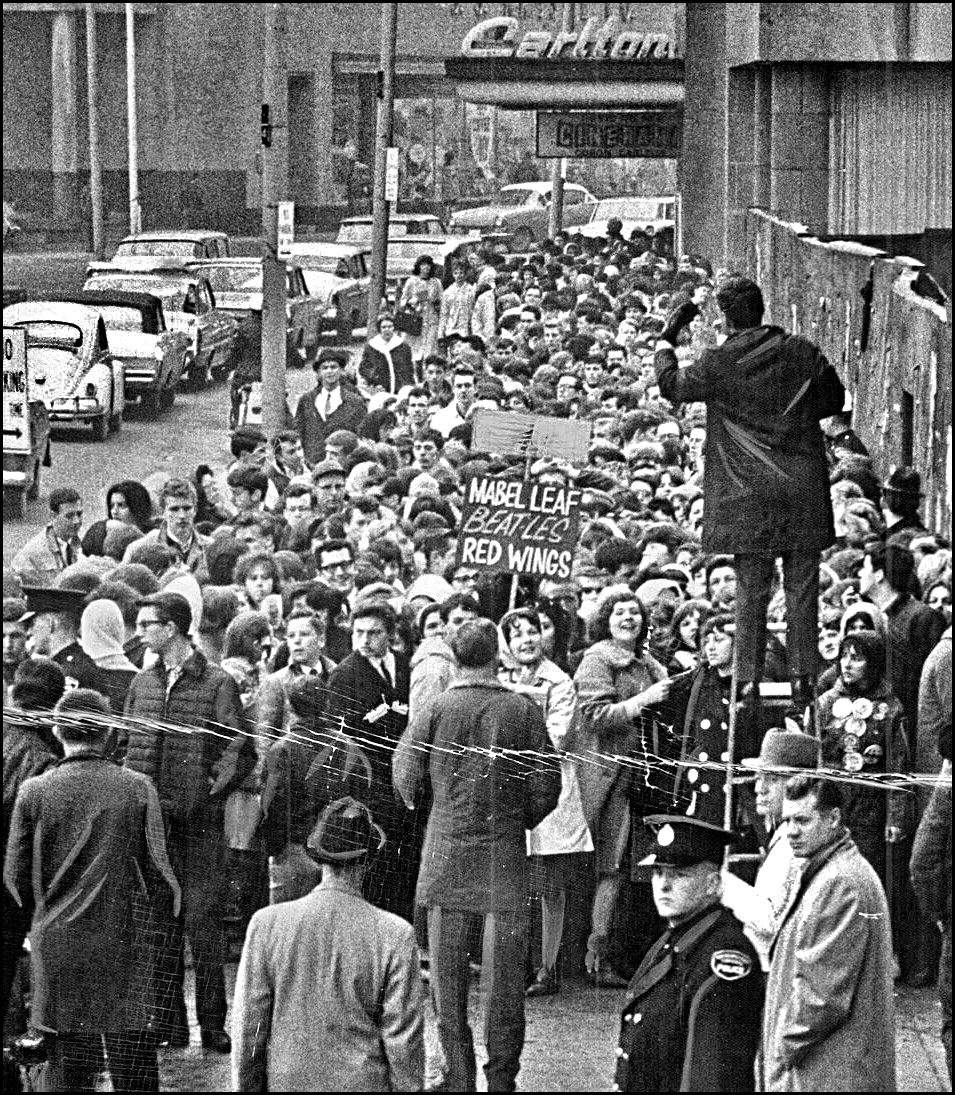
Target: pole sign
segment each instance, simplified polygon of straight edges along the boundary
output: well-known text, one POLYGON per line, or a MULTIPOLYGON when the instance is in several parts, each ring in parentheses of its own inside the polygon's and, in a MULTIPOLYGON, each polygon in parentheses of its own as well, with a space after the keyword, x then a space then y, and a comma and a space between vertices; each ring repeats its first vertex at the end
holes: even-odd
POLYGON ((294 220, 295 202, 277 202, 277 257, 282 258, 289 256, 292 251, 295 237, 294 220))
POLYGON ((399 148, 389 146, 386 150, 385 169, 385 200, 389 202, 397 202, 399 190, 399 148))
POLYGON ((29 398, 26 350, 26 331, 20 328, 3 327, 3 451, 10 453, 29 453, 31 449, 29 398))
POLYGON ((470 565, 484 570, 562 579, 570 579, 575 547, 579 534, 581 489, 488 477, 475 477, 469 481, 463 506, 456 558, 458 565, 470 565))
POLYGON ((576 464, 586 464, 588 456, 591 426, 589 422, 479 408, 473 414, 474 429, 471 449, 503 455, 517 455, 529 458, 538 457, 550 457, 576 464))
POLYGON ((542 158, 675 158, 680 155, 682 144, 682 112, 659 111, 631 112, 561 112, 537 111, 537 157, 542 158))

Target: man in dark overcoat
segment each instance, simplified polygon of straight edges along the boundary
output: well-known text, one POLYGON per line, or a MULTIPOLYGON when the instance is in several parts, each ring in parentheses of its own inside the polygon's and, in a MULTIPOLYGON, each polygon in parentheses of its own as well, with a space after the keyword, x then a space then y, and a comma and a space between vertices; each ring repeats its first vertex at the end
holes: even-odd
POLYGON ((158 792, 144 775, 122 769, 106 757, 112 732, 108 701, 94 691, 78 689, 66 694, 56 707, 54 731, 66 755, 50 770, 25 781, 15 802, 4 870, 5 883, 31 919, 32 1025, 45 1034, 48 1059, 42 1090, 91 1090, 102 1065, 104 1040, 114 1090, 159 1091, 155 1041, 147 1032, 149 998, 146 981, 149 959, 149 906, 163 893, 179 911, 180 889, 167 856, 158 792))
POLYGON ((670 927, 648 952, 629 985, 622 1017, 614 1090, 648 1092, 681 1091, 754 1091, 754 1063, 759 1042, 764 983, 757 954, 733 914, 719 904, 720 886, 719 866, 726 845, 735 841, 734 833, 695 819, 679 816, 655 815, 644 819, 656 832, 655 851, 640 862, 641 869, 652 869, 653 898, 658 912, 670 927))
POLYGON ((733 553, 737 574, 735 671, 742 699, 756 706, 765 657, 767 612, 776 557, 782 557, 787 623, 787 650, 795 705, 801 712, 813 703, 817 656, 819 571, 820 552, 835 541, 825 446, 819 420, 841 411, 846 395, 841 381, 820 351, 810 341, 762 322, 764 307, 760 288, 748 278, 732 276, 722 282, 716 296, 727 338, 721 346, 703 351, 696 362, 681 369, 674 347, 681 332, 699 311, 693 302, 682 306, 671 317, 656 346, 655 369, 662 396, 676 403, 705 402, 707 411, 702 548, 707 553, 733 553))

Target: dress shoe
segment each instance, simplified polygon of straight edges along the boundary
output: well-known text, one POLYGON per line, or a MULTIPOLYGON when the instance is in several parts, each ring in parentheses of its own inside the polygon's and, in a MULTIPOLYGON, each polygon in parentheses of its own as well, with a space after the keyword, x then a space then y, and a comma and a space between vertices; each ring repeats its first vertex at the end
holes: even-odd
POLYGON ((210 1049, 223 1054, 230 1053, 232 1046, 231 1039, 228 1033, 223 1030, 202 1029, 201 1034, 201 1044, 204 1049, 210 1049))
POLYGON ((592 981, 595 987, 606 989, 620 989, 625 988, 630 984, 628 980, 618 973, 611 967, 606 965, 598 965, 593 974, 592 981))
POLYGON ((542 966, 537 972, 534 980, 525 992, 526 998, 558 994, 559 990, 558 977, 555 969, 549 969, 542 966))

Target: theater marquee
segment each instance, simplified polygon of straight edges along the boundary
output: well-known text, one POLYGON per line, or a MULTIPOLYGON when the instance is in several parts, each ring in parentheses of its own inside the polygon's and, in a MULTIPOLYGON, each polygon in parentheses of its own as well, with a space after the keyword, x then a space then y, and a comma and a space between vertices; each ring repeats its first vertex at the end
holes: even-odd
POLYGON ((675 158, 680 154, 682 139, 682 112, 552 112, 538 111, 537 116, 537 156, 543 158, 675 158))

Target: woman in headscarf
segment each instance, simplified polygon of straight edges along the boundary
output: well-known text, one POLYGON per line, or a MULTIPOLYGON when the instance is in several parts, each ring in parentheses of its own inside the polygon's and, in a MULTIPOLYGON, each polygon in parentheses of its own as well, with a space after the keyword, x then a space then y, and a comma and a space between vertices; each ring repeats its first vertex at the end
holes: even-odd
POLYGON ((155 527, 152 500, 146 488, 139 481, 127 480, 118 482, 109 487, 106 494, 106 518, 95 522, 87 530, 82 541, 83 552, 87 555, 103 555, 105 538, 110 528, 120 525, 131 526, 144 534, 155 527))
MULTIPOLYGON (((140 670, 129 660, 124 651, 126 636, 124 620, 119 606, 112 600, 97 599, 90 602, 83 611, 80 623, 80 644, 84 652, 97 666, 101 683, 98 689, 109 699, 113 713, 121 713, 124 709, 126 696, 133 679, 140 670)), ((125 753, 125 740, 128 735, 121 728, 117 745, 121 755, 125 753)))
POLYGON ((400 298, 399 309, 413 311, 421 317, 422 329, 419 335, 407 337, 415 364, 419 367, 426 357, 437 353, 437 338, 442 296, 441 280, 435 276, 435 264, 431 255, 425 254, 418 257, 414 265, 412 274, 405 283, 400 298))

